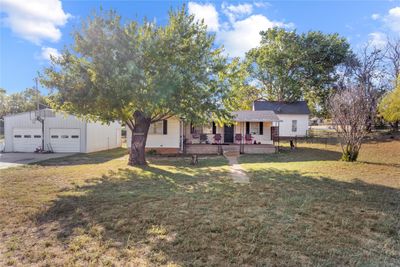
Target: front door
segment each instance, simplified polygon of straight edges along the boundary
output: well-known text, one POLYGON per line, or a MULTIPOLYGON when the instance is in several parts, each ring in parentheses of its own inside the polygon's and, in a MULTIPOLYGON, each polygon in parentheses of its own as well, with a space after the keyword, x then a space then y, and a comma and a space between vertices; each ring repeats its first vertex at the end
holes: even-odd
POLYGON ((229 126, 228 125, 224 125, 224 143, 233 143, 234 135, 234 129, 233 125, 229 126))

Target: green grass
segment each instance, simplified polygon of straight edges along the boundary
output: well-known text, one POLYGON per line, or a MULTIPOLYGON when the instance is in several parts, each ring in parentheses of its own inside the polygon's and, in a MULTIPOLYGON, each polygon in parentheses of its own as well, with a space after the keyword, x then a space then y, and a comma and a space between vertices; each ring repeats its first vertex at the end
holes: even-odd
POLYGON ((252 180, 249 185, 232 184, 227 161, 221 157, 201 158, 198 166, 191 166, 189 158, 149 158, 150 166, 143 168, 128 167, 124 149, 52 160, 40 164, 4 170, 0 174, 0 265, 75 265, 80 266, 117 265, 147 266, 160 265, 178 266, 263 265, 319 265, 324 266, 353 265, 400 265, 400 141, 383 141, 378 143, 370 142, 363 147, 358 163, 339 162, 340 154, 337 146, 310 144, 300 145, 299 149, 266 156, 241 156, 240 161, 252 180))

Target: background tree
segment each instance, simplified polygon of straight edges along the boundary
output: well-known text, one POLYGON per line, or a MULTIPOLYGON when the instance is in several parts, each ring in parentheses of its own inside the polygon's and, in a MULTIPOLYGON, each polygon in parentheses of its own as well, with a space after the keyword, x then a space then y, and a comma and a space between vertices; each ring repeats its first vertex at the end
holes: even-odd
POLYGON ((400 38, 395 38, 391 39, 388 39, 385 57, 389 61, 390 69, 389 74, 391 78, 392 82, 393 80, 395 85, 394 87, 395 89, 398 85, 398 81, 399 82, 398 78, 400 74, 400 38))
POLYGON ((6 93, 6 90, 2 88, 0 88, 0 119, 2 119, 7 113, 8 115, 8 97, 6 93))
MULTIPOLYGON (((379 113, 382 115, 385 120, 391 123, 394 123, 394 125, 398 125, 397 121, 400 121, 400 75, 397 80, 397 86, 393 91, 389 92, 384 96, 379 105, 379 113)), ((393 131, 398 131, 398 128, 394 127, 393 126, 393 131)))
POLYGON ((248 71, 252 79, 251 84, 260 89, 260 96, 269 100, 286 101, 307 100, 310 108, 314 113, 321 115, 326 115, 326 101, 331 91, 332 85, 337 79, 335 71, 338 66, 343 63, 351 53, 349 45, 345 39, 336 34, 324 34, 320 32, 311 31, 303 34, 298 34, 294 31, 287 31, 283 29, 276 28, 261 32, 262 39, 259 47, 250 50, 246 55, 246 63, 248 67, 248 71))
POLYGON ((365 122, 368 117, 368 112, 364 112, 369 109, 369 98, 364 93, 366 90, 359 85, 348 83, 339 88, 331 97, 329 103, 329 110, 332 121, 340 138, 340 140, 342 151, 342 160, 351 162, 356 161, 361 147, 363 138, 367 135, 367 130, 365 122))
POLYGON ((222 101, 227 91, 226 84, 221 79, 226 61, 219 48, 214 48, 214 36, 208 34, 204 22, 195 22, 193 15, 188 15, 184 7, 179 12, 169 12, 169 22, 163 27, 145 20, 141 25, 132 20, 122 24, 119 16, 113 12, 97 15, 82 24, 82 28, 74 33, 74 46, 62 52, 62 57, 52 58, 52 66, 46 69, 42 82, 45 86, 54 89, 52 102, 53 106, 81 116, 106 122, 117 120, 123 121, 132 131, 132 138, 129 165, 145 165, 145 145, 150 124, 174 116, 180 117, 190 121, 205 121, 211 118, 222 120, 229 118, 227 111, 222 108, 222 101))
POLYGON ((248 66, 244 63, 246 62, 241 62, 239 58, 234 58, 231 63, 226 66, 226 71, 224 74, 224 79, 228 82, 229 86, 229 95, 225 98, 224 105, 227 108, 233 110, 250 110, 252 106, 253 101, 259 99, 262 92, 259 87, 252 85, 250 77, 248 70, 248 66))
POLYGON ((356 58, 355 64, 352 66, 355 77, 360 86, 364 91, 363 93, 370 103, 368 112, 368 117, 366 121, 367 130, 370 132, 372 128, 377 113, 377 109, 379 98, 381 98, 387 89, 387 84, 385 81, 385 76, 384 61, 385 51, 374 47, 371 47, 370 44, 366 44, 356 58))
MULTIPOLYGON (((387 51, 385 55, 386 58, 388 62, 389 70, 389 79, 390 77, 389 84, 389 89, 392 90, 398 87, 399 83, 399 79, 398 78, 400 75, 400 39, 398 38, 394 38, 392 39, 388 39, 387 47, 387 51)), ((398 131, 400 119, 398 120, 390 120, 388 121, 391 126, 393 131, 398 131)))
POLYGON ((36 89, 30 88, 25 89, 24 91, 11 94, 7 94, 5 89, 0 88, 0 118, 2 118, 8 114, 12 114, 36 110, 38 100, 42 108, 44 106, 47 104, 47 98, 41 94, 36 89))

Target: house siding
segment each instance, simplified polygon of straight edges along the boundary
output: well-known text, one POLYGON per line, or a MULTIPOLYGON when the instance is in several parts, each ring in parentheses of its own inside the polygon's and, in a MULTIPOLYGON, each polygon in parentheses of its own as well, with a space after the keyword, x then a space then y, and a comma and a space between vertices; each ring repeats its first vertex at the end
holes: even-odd
MULTIPOLYGON (((149 134, 147 137, 146 148, 158 149, 163 148, 169 148, 180 149, 180 120, 174 117, 167 120, 167 134, 149 134)), ((127 132, 127 143, 128 149, 131 145, 131 140, 132 132, 128 127, 127 132)))
POLYGON ((87 122, 87 142, 86 152, 92 152, 111 149, 121 147, 121 127, 120 123, 116 122, 110 123, 110 125, 104 124, 99 123, 101 122, 87 122))
POLYGON ((309 126, 309 115, 305 114, 300 115, 298 114, 277 114, 279 118, 281 121, 279 124, 279 136, 284 137, 303 137, 307 135, 307 133, 309 126), (295 132, 292 131, 292 120, 297 120, 297 131, 295 132))
MULTIPOLYGON (((256 141, 258 144, 259 142, 262 144, 273 144, 273 142, 271 139, 271 129, 272 123, 270 122, 263 122, 263 133, 262 135, 258 134, 252 134, 252 138, 253 138, 252 142, 256 141)), ((246 132, 246 122, 240 122, 236 125, 235 126, 235 134, 239 134, 239 133, 245 136, 246 132)))

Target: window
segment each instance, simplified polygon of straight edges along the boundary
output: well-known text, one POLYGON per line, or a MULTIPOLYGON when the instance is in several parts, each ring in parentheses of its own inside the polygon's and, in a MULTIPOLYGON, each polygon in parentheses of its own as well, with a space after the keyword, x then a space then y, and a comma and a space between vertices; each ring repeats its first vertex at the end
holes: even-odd
POLYGON ((52 140, 53 139, 57 139, 58 137, 58 135, 51 135, 52 140))
POLYGON ((22 136, 20 135, 14 135, 14 138, 22 138, 22 136))
POLYGON ((205 124, 207 125, 203 125, 202 132, 204 134, 212 134, 213 132, 213 125, 211 124, 205 124))
POLYGON ((34 135, 34 138, 41 138, 41 135, 34 135))
POLYGON ((31 135, 24 135, 24 138, 31 138, 31 135))
POLYGON ((259 122, 250 122, 250 134, 255 135, 259 135, 260 133, 260 128, 259 124, 260 126, 259 122))
POLYGON ((61 135, 62 140, 63 139, 66 139, 70 136, 66 135, 61 135))
POLYGON ((163 133, 163 121, 157 121, 159 122, 152 123, 149 128, 149 135, 162 135, 163 133))
POLYGON ((297 120, 292 120, 292 132, 297 132, 297 120))
POLYGON ((72 135, 71 138, 74 139, 78 139, 80 137, 77 135, 72 135))

